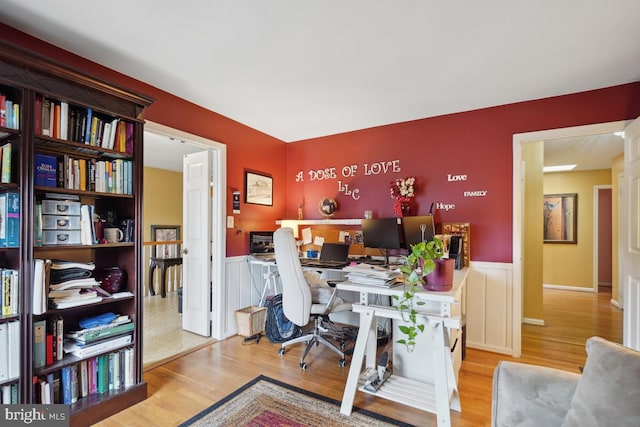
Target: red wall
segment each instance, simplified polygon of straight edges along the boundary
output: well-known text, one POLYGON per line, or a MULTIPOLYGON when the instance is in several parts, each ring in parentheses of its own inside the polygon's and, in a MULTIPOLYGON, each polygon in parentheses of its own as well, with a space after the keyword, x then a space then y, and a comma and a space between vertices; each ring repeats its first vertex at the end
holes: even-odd
POLYGON ((397 177, 416 176, 418 214, 428 213, 432 202, 455 205, 455 209, 434 211, 436 222, 469 222, 471 226, 471 259, 477 261, 512 262, 512 135, 518 133, 629 119, 640 116, 640 82, 610 88, 395 124, 293 143, 287 146, 287 216, 296 218, 298 203, 304 202, 304 218, 321 218, 317 208, 318 201, 325 197, 334 197, 340 207, 334 218, 361 218, 365 209, 372 209, 375 217, 393 216, 393 202, 389 195, 389 183, 397 177), (397 160, 401 170, 379 175, 365 175, 364 165, 368 163, 397 160), (335 178, 314 181, 309 172, 335 167, 335 178), (343 166, 357 165, 357 173, 345 178, 342 173, 343 166), (351 191, 358 188, 359 200, 339 190, 340 182, 351 191), (486 197, 465 197, 463 191, 486 191, 486 197), (467 175, 467 181, 447 181, 448 175, 467 175), (302 171, 303 180, 296 180, 297 174, 302 171))
POLYGON ((273 176, 274 188, 274 203, 272 207, 241 204, 241 214, 236 217, 236 226, 242 229, 243 233, 237 233, 237 229, 227 230, 227 256, 245 254, 248 250, 248 234, 244 232, 253 229, 275 229, 275 220, 284 217, 285 207, 285 143, 216 113, 210 111, 149 85, 121 74, 46 43, 0 23, 0 35, 1 39, 39 53, 94 76, 155 98, 155 102, 145 111, 145 119, 223 143, 227 148, 227 183, 228 187, 227 212, 231 214, 231 192, 236 189, 243 192, 244 168, 264 172, 273 176))

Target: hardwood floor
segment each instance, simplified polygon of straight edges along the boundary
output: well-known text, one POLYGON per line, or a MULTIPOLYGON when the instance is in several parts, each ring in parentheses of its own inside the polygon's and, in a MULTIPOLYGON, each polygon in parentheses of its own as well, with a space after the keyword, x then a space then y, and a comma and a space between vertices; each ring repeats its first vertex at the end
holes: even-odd
MULTIPOLYGON (((244 345, 241 338, 233 337, 208 346, 160 366, 146 371, 144 376, 149 386, 148 399, 97 424, 104 427, 143 426, 173 426, 183 422, 260 374, 265 375, 337 400, 341 399, 349 368, 340 368, 334 353, 315 347, 307 358, 310 367, 306 372, 299 369, 300 346, 293 347, 281 358, 277 353, 279 345, 269 343, 265 337, 257 344, 244 345)), ((550 289, 544 290, 546 326, 523 325, 523 357, 516 359, 503 355, 468 348, 460 372, 459 385, 462 413, 452 411, 452 426, 489 426, 491 417, 491 392, 493 371, 500 360, 510 360, 558 368, 576 372, 585 362, 584 342, 589 336, 598 335, 616 342, 622 342, 622 312, 610 304, 611 292, 605 288, 598 294, 550 289)), ((436 426, 435 415, 361 393, 356 393, 355 405, 418 426, 436 426)))

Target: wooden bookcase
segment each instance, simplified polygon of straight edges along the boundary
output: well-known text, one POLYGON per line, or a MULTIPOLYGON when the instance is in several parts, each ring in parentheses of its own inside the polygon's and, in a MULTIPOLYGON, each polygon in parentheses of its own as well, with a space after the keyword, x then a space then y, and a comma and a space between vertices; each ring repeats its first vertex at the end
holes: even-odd
POLYGON ((20 198, 19 229, 19 244, 15 247, 0 247, 0 268, 15 269, 19 275, 19 309, 17 313, 0 317, 0 323, 20 322, 20 349, 12 348, 7 351, 17 352, 20 360, 20 376, 0 383, 0 387, 17 383, 19 403, 37 403, 33 378, 59 372, 64 368, 78 364, 83 359, 67 354, 60 360, 44 367, 34 368, 33 323, 61 315, 66 329, 74 328, 81 319, 108 312, 129 316, 134 323, 132 342, 120 349, 133 349, 133 385, 80 397, 70 407, 72 426, 90 425, 146 398, 148 389, 142 378, 142 227, 142 206, 143 110, 152 103, 152 99, 83 74, 34 53, 0 42, 0 94, 20 105, 18 129, 0 125, 0 146, 12 143, 11 172, 9 182, 0 183, 0 193, 17 192, 20 198), (34 263, 36 259, 61 260, 95 264, 96 269, 118 266, 127 272, 126 289, 134 295, 122 298, 105 298, 97 303, 65 309, 52 309, 50 304, 44 313, 36 314, 33 309, 34 287, 34 263), (36 236, 36 206, 42 198, 58 194, 76 196, 81 204, 93 205, 97 213, 113 212, 119 220, 131 219, 134 227, 131 242, 70 244, 44 244, 36 236), (67 135, 43 131, 41 108, 42 98, 66 105, 69 113, 89 110, 104 123, 121 122, 128 124, 129 145, 115 148, 93 141, 87 143, 68 128, 67 135), (114 168, 129 162, 128 171, 120 169, 117 176, 124 177, 122 187, 106 189, 92 186, 91 175, 83 186, 60 182, 65 188, 34 185, 36 154, 47 154, 63 160, 81 160, 86 166, 102 162, 114 168))

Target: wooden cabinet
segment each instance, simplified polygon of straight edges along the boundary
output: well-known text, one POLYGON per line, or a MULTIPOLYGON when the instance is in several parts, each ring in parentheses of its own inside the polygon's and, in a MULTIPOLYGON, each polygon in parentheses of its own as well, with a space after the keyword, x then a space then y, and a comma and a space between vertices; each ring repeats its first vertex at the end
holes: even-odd
POLYGON ((126 387, 123 380, 104 392, 82 390, 78 383, 78 395, 70 406, 72 425, 89 425, 146 398, 147 388, 142 379, 142 187, 143 111, 153 99, 76 72, 56 62, 0 42, 0 94, 19 106, 17 122, 0 122, 0 146, 11 144, 11 170, 8 179, 0 183, 0 215, 3 194, 17 194, 19 198, 17 218, 17 236, 4 236, 17 238, 17 244, 0 248, 0 269, 16 270, 19 277, 19 305, 16 313, 0 316, 0 325, 19 322, 19 348, 0 346, 0 351, 21 361, 17 378, 0 380, 0 387, 9 386, 17 389, 18 403, 40 403, 39 379, 56 378, 70 370, 79 370, 101 359, 128 358, 130 376, 126 387), (36 307, 38 278, 34 266, 37 260, 60 260, 96 266, 93 275, 102 269, 118 267, 126 273, 122 291, 130 292, 121 298, 103 296, 100 301, 68 308, 57 308, 49 302, 43 310, 36 307), (32 362, 39 345, 33 343, 42 337, 34 333, 34 327, 61 319, 66 331, 78 329, 80 320, 94 317, 106 313, 128 316, 134 325, 130 342, 85 357, 66 353, 59 359, 36 368, 32 362), (95 237, 93 212, 120 228, 125 220, 129 231, 125 242, 105 243, 95 237), (61 212, 43 212, 43 201, 62 201, 61 212), (84 216, 62 209, 68 201, 81 206, 84 216), (42 176, 38 167, 44 159, 53 162, 45 168, 49 176, 42 176))

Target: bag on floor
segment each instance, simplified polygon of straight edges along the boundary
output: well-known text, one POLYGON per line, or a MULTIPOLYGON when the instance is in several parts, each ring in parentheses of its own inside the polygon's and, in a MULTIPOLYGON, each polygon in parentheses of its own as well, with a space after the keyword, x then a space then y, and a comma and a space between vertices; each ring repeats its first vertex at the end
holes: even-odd
POLYGON ((271 343, 281 343, 297 337, 301 335, 302 331, 301 327, 290 321, 284 314, 282 302, 282 294, 277 294, 266 298, 267 315, 265 328, 267 337, 271 343))

